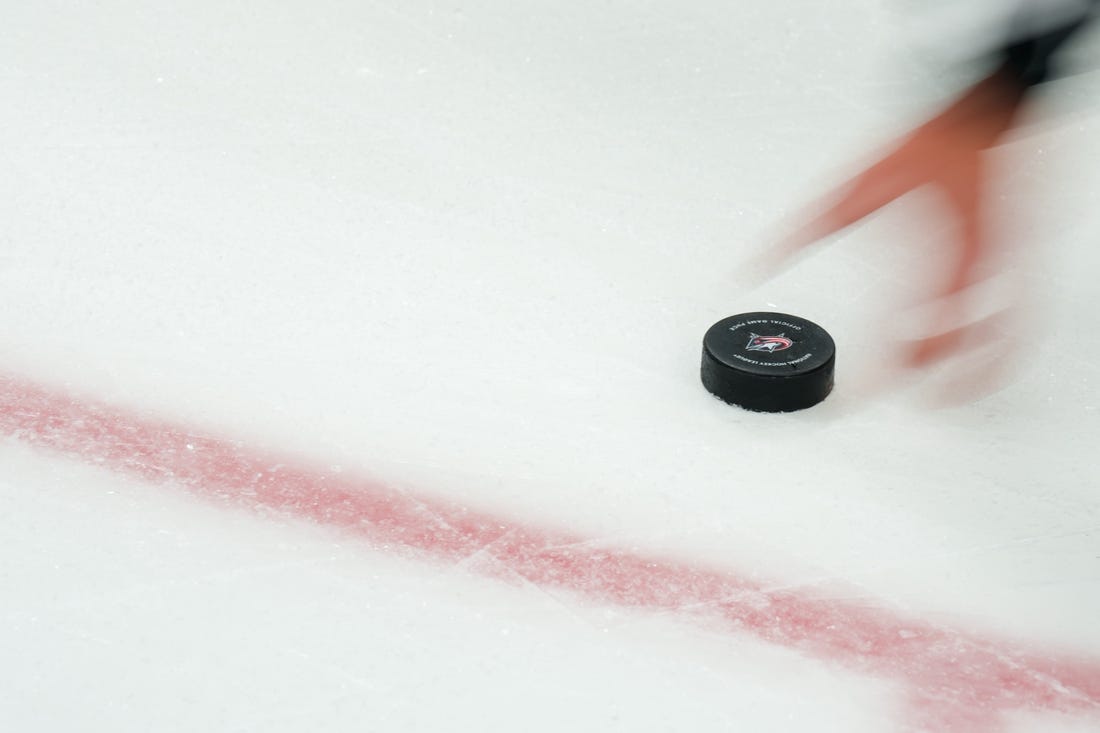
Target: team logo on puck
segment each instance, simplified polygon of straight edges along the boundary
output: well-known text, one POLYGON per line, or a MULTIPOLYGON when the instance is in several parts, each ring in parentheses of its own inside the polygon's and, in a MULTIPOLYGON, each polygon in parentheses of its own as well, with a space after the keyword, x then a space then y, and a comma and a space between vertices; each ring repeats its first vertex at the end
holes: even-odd
POLYGON ((749 341, 745 349, 747 351, 758 351, 772 353, 790 348, 794 342, 790 339, 781 334, 777 336, 761 336, 757 334, 751 333, 749 341))

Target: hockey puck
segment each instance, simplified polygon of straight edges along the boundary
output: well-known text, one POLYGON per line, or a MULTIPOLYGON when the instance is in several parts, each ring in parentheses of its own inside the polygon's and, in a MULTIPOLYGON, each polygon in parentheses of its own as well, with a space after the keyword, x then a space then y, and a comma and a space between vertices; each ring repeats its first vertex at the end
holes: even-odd
POLYGON ((832 390, 834 378, 835 345, 829 333, 816 324, 798 316, 767 312, 752 312, 724 318, 709 328, 704 337, 701 373, 702 381, 707 390, 724 401, 750 410, 768 412, 787 412, 808 408, 824 400, 832 390))

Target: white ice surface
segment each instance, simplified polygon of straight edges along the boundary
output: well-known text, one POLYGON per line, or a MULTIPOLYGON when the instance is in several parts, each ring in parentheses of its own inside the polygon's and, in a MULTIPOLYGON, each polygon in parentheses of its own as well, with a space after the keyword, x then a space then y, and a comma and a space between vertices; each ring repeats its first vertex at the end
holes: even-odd
MULTIPOLYGON (((928 411, 920 384, 868 401, 860 379, 883 358, 876 332, 930 247, 911 217, 887 213, 764 287, 746 288, 736 276, 741 261, 842 162, 860 154, 954 87, 897 45, 899 19, 879 2, 545 2, 199 2, 26 3, 8 10, 0 40, 0 369, 213 432, 497 512, 826 594, 838 593, 961 629, 1100 656, 1100 345, 1097 301, 1100 116, 1079 101, 1097 90, 1090 76, 1063 85, 1059 120, 1010 146, 1004 200, 1031 213, 1016 234, 1029 245, 1024 277, 1034 309, 1013 383, 981 401, 928 411), (697 382, 700 336, 719 317, 757 308, 800 313, 828 327, 840 345, 837 392, 813 411, 780 416, 744 413, 710 398, 697 382)), ((0 730, 759 731, 878 733, 896 721, 892 687, 751 639, 712 635, 671 618, 624 612, 378 552, 322 527, 234 512, 7 440, 0 443, 0 730)), ((1039 714, 1016 722, 1019 731, 1086 730, 1039 714)))

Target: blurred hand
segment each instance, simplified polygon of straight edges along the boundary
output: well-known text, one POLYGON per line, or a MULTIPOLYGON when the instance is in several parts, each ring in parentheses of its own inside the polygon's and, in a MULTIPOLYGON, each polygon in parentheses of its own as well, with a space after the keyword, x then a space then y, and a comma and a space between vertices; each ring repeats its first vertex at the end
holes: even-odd
POLYGON ((910 366, 925 366, 946 356, 959 347, 967 328, 958 325, 963 316, 961 292, 979 282, 984 264, 996 249, 985 227, 984 216, 988 152, 1012 126, 1025 92, 1024 86, 997 72, 972 87, 949 107, 896 143, 890 152, 826 199, 821 212, 810 219, 778 247, 776 264, 784 262, 809 245, 859 221, 907 193, 926 185, 941 192, 945 208, 943 216, 955 219, 954 262, 933 300, 938 301, 934 323, 928 324, 927 336, 920 338, 903 358, 910 366))

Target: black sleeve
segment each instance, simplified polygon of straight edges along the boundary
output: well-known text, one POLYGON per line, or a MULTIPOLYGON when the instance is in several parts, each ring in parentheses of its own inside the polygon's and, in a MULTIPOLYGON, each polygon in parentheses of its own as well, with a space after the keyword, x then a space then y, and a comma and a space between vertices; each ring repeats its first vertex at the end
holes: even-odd
POLYGON ((1055 57, 1057 53, 1067 42, 1093 19, 1100 1, 1092 0, 1079 16, 1068 21, 1064 24, 1047 31, 1022 37, 1007 44, 1000 51, 1001 70, 1008 74, 1025 86, 1032 86, 1048 80, 1054 75, 1055 57))

